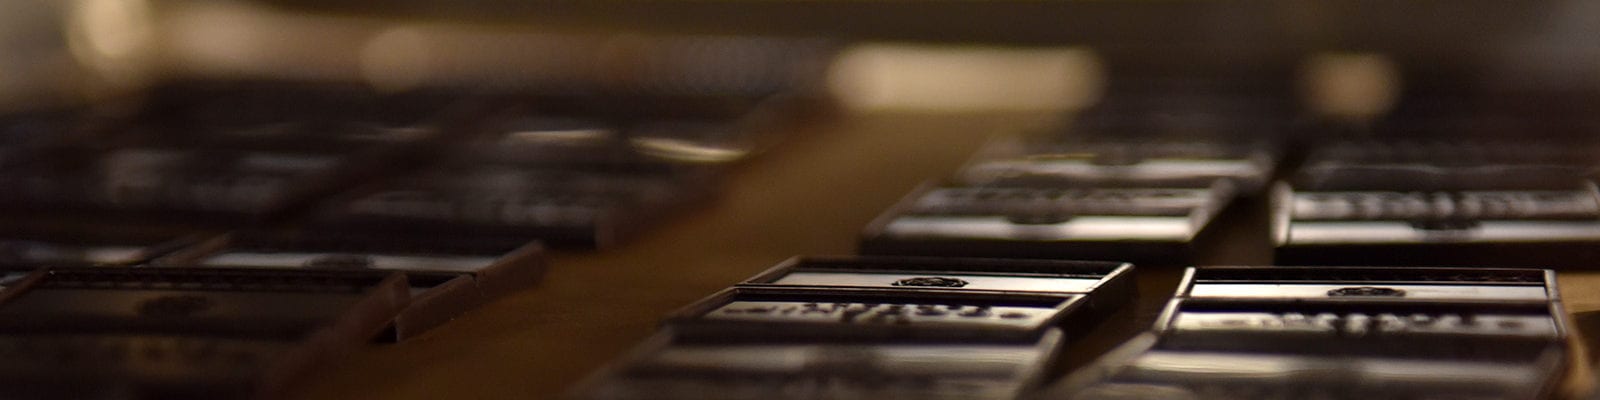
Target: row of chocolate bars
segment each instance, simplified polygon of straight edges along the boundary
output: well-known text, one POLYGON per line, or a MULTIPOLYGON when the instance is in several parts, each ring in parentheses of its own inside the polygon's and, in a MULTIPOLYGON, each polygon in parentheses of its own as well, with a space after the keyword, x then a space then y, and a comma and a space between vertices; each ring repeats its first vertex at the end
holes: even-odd
POLYGON ((1301 156, 1275 150, 1287 128, 1263 120, 1259 104, 1232 104, 1216 98, 1165 103, 1158 95, 1154 104, 1126 105, 1115 98, 1069 123, 1064 131, 996 142, 952 177, 925 184, 868 226, 857 258, 795 258, 667 317, 656 337, 574 388, 570 396, 583 399, 1407 399, 1537 399, 1552 396, 1567 372, 1569 331, 1552 270, 1499 268, 1493 266, 1588 265, 1600 237, 1600 199, 1588 178, 1600 161, 1588 143, 1550 135, 1547 143, 1497 143, 1492 136, 1405 134, 1395 142, 1373 132, 1454 126, 1453 115, 1403 128, 1378 125, 1323 136, 1301 156), (1132 261, 1151 269, 1195 264, 1200 251, 1220 247, 1211 236, 1234 210, 1264 204, 1271 208, 1270 227, 1243 231, 1272 233, 1279 264, 1360 266, 1190 267, 1156 325, 1086 367, 1065 371, 1073 343, 1134 297, 1132 261), (1173 105, 1208 105, 1203 111, 1173 105))
POLYGON ((793 116, 806 101, 729 96, 694 107, 685 99, 667 107, 629 109, 619 100, 592 107, 570 96, 557 99, 441 90, 383 95, 359 86, 232 82, 205 82, 164 86, 126 105, 0 116, 0 184, 11 189, 0 195, 7 223, 14 230, 114 236, 175 236, 200 231, 285 228, 328 233, 425 237, 443 234, 521 243, 536 238, 553 245, 602 248, 621 242, 636 229, 715 194, 721 171, 777 140, 778 115, 793 116), (105 235, 105 226, 125 228, 105 235))
MULTIPOLYGON (((175 81, 85 107, 0 115, 0 255, 5 287, 0 293, 0 398, 159 399, 279 398, 311 367, 367 342, 409 339, 493 298, 530 287, 542 276, 544 246, 603 248, 617 244, 643 226, 714 198, 723 172, 779 141, 788 119, 826 108, 826 101, 802 89, 818 73, 795 65, 827 55, 831 47, 809 42, 758 42, 771 52, 710 59, 741 65, 661 64, 670 71, 604 87, 574 85, 565 92, 443 87, 384 93, 356 84, 237 80, 175 81), (725 67, 751 74, 711 75, 725 67)), ((751 45, 733 38, 690 43, 705 52, 738 51, 751 45)))
POLYGON ((1062 372, 1061 356, 1078 339, 1134 297, 1133 265, 1112 262, 863 256, 851 258, 795 258, 669 316, 657 336, 578 386, 570 397, 585 399, 1218 399, 1542 399, 1554 393, 1568 367, 1568 327, 1552 271, 1532 269, 1329 267, 1191 267, 1154 327, 1096 361, 1051 385, 1062 372))
MULTIPOLYGON (((951 177, 926 183, 867 227, 859 247, 863 254, 1120 260, 1152 265, 1192 265, 1221 249, 1270 250, 1250 247, 1268 243, 1276 265, 1358 265, 1587 267, 1600 264, 1600 195, 1593 181, 1600 176, 1600 147, 1592 117, 1533 113, 1504 116, 1474 105, 1474 96, 1423 93, 1404 98, 1393 113, 1379 120, 1310 122, 1272 101, 1282 96, 1189 94, 1189 98, 1157 102, 1158 95, 1129 95, 1143 101, 1122 101, 1114 96, 1066 123, 1033 134, 997 139, 951 177), (1230 229, 1250 236, 1218 233, 1230 229)), ((1490 104, 1522 101, 1509 95, 1490 104)))

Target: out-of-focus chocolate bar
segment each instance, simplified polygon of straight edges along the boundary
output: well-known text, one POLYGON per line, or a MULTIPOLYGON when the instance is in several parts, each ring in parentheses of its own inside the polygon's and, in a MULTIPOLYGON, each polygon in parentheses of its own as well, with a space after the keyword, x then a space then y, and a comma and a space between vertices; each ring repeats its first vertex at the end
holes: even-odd
POLYGON ((26 210, 73 212, 95 211, 124 215, 184 215, 231 221, 258 222, 276 217, 351 176, 363 161, 332 154, 310 153, 236 152, 165 148, 128 148, 109 152, 70 166, 42 165, 4 175, 4 180, 17 189, 4 198, 10 207, 26 210))
POLYGON ((378 93, 363 85, 250 81, 191 81, 166 84, 153 89, 134 128, 142 140, 174 146, 249 151, 303 152, 310 151, 351 153, 375 148, 423 144, 447 134, 463 116, 475 112, 477 96, 464 92, 422 90, 396 93, 378 93))
POLYGON ((1085 311, 1098 315, 1109 314, 1133 298, 1133 266, 1125 263, 1078 261, 958 258, 894 257, 857 257, 800 257, 792 258, 742 283, 740 287, 813 288, 823 291, 837 289, 862 288, 890 289, 908 293, 980 293, 1046 294, 1086 294, 1085 311))
POLYGON ((1035 342, 1013 343, 973 342, 953 343, 724 342, 685 338, 666 330, 630 354, 576 387, 574 398, 585 399, 927 399, 1015 399, 1042 380, 1060 346, 1062 333, 1051 330, 1035 342))
POLYGON ((552 244, 602 247, 611 245, 665 214, 709 195, 711 176, 697 173, 685 174, 671 167, 640 166, 585 171, 568 168, 529 169, 510 166, 461 166, 447 167, 376 183, 324 205, 310 223, 319 227, 337 231, 448 232, 482 236, 536 239, 552 244))
POLYGON ((1396 165, 1476 166, 1553 165, 1580 166, 1600 164, 1600 156, 1594 153, 1595 143, 1582 141, 1574 142, 1552 140, 1548 138, 1534 138, 1526 140, 1514 140, 1464 137, 1460 135, 1442 136, 1434 137, 1403 137, 1392 139, 1370 139, 1333 141, 1317 147, 1307 154, 1306 165, 1311 166, 1342 164, 1363 166, 1396 165))
POLYGON ((863 254, 934 256, 959 256, 1021 258, 1057 258, 1132 261, 1137 263, 1172 264, 1187 262, 1208 237, 1212 221, 1235 196, 1230 182, 1218 181, 1203 189, 1135 188, 943 186, 929 185, 909 195, 902 202, 878 218, 865 230, 860 247, 863 254))
POLYGON ((0 334, 0 354, 7 355, 0 363, 0 390, 7 398, 28 399, 92 399, 103 400, 139 398, 186 399, 238 399, 275 396, 305 368, 315 363, 321 353, 331 349, 319 343, 301 343, 267 339, 216 337, 129 332, 113 334, 84 333, 0 334))
POLYGON ((963 184, 977 186, 1037 186, 1060 185, 1098 187, 1206 188, 1221 178, 1232 181, 1240 195, 1247 196, 1261 192, 1274 172, 1275 158, 1267 146, 1200 141, 1138 141, 1132 140, 1110 141, 1093 141, 1081 140, 1030 147, 1017 151, 1023 154, 977 161, 966 166, 958 173, 957 181, 963 184))
POLYGON ((156 260, 153 264, 160 267, 245 268, 303 270, 364 270, 405 272, 410 286, 411 303, 394 319, 396 339, 403 340, 416 336, 488 301, 534 285, 543 274, 542 246, 536 242, 516 244, 475 241, 471 243, 455 243, 448 239, 418 240, 414 238, 304 234, 297 235, 250 232, 232 234, 203 243, 156 260))
POLYGON ((1345 190, 1299 191, 1286 184, 1276 185, 1273 196, 1273 230, 1278 264, 1300 265, 1479 265, 1512 266, 1538 265, 1584 267, 1600 260, 1600 194, 1591 183, 1565 188, 1402 191, 1398 190, 1345 190))
POLYGON ((399 274, 350 273, 335 271, 280 271, 197 269, 51 268, 0 292, 0 350, 10 354, 0 367, 8 381, 18 382, 0 389, 8 397, 95 396, 199 398, 216 397, 269 396, 313 362, 367 340, 383 329, 408 300, 404 277, 399 274))

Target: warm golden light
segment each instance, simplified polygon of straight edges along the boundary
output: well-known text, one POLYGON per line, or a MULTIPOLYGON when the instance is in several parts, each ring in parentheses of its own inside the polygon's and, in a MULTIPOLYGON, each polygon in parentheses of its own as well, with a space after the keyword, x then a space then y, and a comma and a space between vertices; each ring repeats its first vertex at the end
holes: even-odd
POLYGON ((73 5, 68 21, 68 40, 70 50, 79 63, 96 73, 102 81, 121 86, 132 86, 141 83, 149 71, 150 56, 157 34, 151 5, 145 0, 78 0, 73 5))
POLYGON ((936 46, 869 44, 847 50, 834 66, 830 80, 831 89, 846 105, 859 110, 941 111, 1061 111, 1081 109, 1098 99, 1103 81, 1100 62, 1091 50, 1075 47, 1029 48, 936 46))
POLYGON ((1383 55, 1355 53, 1324 53, 1311 58, 1304 64, 1302 76, 1306 100, 1309 108, 1319 114, 1341 118, 1364 119, 1380 115, 1390 110, 1398 98, 1401 85, 1399 72, 1391 60, 1383 55))

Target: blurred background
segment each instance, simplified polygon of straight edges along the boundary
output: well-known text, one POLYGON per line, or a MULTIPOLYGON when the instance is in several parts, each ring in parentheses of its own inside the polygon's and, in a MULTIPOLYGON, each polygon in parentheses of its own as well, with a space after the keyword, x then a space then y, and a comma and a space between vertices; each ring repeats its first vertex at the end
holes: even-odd
POLYGON ((810 90, 825 80, 828 92, 861 107, 956 107, 925 102, 966 102, 965 107, 1068 109, 1093 104, 1105 82, 1158 76, 1211 80, 1263 90, 1290 90, 1302 104, 1335 109, 1346 97, 1428 92, 1578 95, 1594 90, 1597 81, 1596 6, 1583 1, 1493 2, 1278 1, 862 2, 615 2, 593 3, 498 1, 455 2, 91 0, 75 1, 18 0, 4 4, 2 100, 12 109, 90 102, 179 80, 246 79, 355 83, 386 91, 434 87, 468 87, 570 94, 708 84, 810 90), (802 41, 815 48, 802 56, 792 53, 802 41))

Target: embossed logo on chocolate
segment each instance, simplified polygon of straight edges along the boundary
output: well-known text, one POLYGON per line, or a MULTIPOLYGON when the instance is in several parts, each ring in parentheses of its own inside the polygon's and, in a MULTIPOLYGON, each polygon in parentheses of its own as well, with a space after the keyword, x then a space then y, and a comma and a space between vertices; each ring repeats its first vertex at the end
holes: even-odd
POLYGON ((1404 290, 1384 287, 1346 287, 1328 291, 1328 296, 1333 297, 1402 297, 1406 294, 1404 290))
POLYGON ((194 295, 170 295, 152 298, 142 301, 136 306, 138 314, 144 316, 169 317, 186 317, 202 313, 215 306, 215 302, 206 297, 194 295))
POLYGON ((952 287, 957 288, 966 286, 970 283, 962 279, 939 277, 915 277, 895 281, 892 285, 897 286, 924 287, 952 287))
POLYGON ((366 269, 375 267, 375 262, 370 256, 355 254, 331 254, 314 258, 305 262, 304 266, 308 268, 327 269, 366 269))

